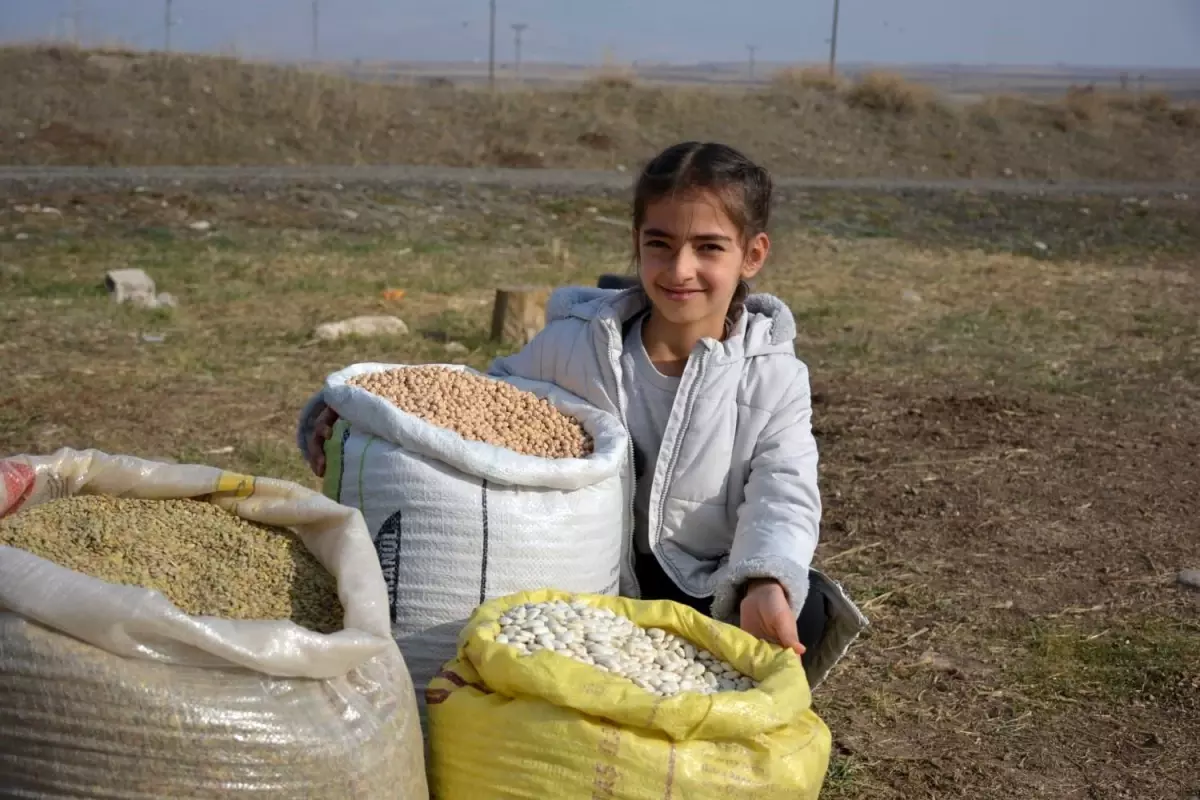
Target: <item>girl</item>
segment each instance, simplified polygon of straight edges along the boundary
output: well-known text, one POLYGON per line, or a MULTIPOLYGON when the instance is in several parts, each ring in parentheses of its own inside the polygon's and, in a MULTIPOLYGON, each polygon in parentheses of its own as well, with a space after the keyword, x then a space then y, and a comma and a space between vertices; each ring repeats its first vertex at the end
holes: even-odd
MULTIPOLYGON (((794 354, 795 323, 789 309, 773 296, 749 294, 747 282, 760 273, 771 249, 767 229, 772 190, 769 173, 735 150, 722 144, 687 142, 669 148, 649 163, 636 184, 632 225, 636 285, 622 291, 568 287, 554 293, 547 308, 547 326, 519 353, 495 360, 489 373, 551 382, 622 418, 634 448, 634 538, 621 580, 622 595, 679 601, 802 655, 813 677, 812 648, 825 639, 827 616, 836 635, 822 646, 816 681, 838 660, 865 622, 836 585, 823 580, 819 591, 810 592, 809 568, 817 545, 821 503, 817 485, 817 448, 811 430, 811 401, 807 368, 794 354)), ((302 421, 299 440, 318 476, 324 472, 323 446, 337 414, 318 407, 302 421)))

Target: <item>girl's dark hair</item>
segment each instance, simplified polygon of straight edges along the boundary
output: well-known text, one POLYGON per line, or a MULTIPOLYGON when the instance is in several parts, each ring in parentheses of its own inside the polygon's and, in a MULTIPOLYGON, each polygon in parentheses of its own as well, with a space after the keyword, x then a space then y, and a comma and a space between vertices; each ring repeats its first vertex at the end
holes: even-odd
MULTIPOLYGON (((738 229, 743 247, 755 236, 767 231, 773 186, 769 172, 735 149, 721 143, 688 141, 667 148, 645 166, 635 185, 633 208, 634 231, 641 231, 649 205, 666 197, 696 191, 709 191, 720 199, 724 211, 738 229)), ((750 287, 742 281, 735 295, 726 319, 726 336, 730 333, 741 314, 750 287)), ((635 245, 634 266, 637 266, 637 250, 635 245)))

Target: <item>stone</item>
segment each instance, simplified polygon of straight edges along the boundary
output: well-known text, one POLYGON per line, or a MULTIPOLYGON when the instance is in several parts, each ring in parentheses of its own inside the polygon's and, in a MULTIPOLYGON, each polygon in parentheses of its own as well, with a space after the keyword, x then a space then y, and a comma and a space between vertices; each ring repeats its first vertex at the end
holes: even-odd
POLYGON ((447 354, 456 355, 468 354, 469 348, 465 345, 456 341, 451 341, 446 344, 444 348, 447 354))
POLYGON ((1183 587, 1195 590, 1200 591, 1200 569, 1184 569, 1178 574, 1177 579, 1178 584, 1183 587))
POLYGON ((213 228, 212 223, 204 220, 199 220, 188 225, 189 229, 196 232, 208 232, 213 228))
POLYGON ((118 304, 133 302, 140 305, 156 303, 157 299, 155 283, 142 269, 119 269, 109 271, 105 277, 105 286, 111 298, 118 304))
POLYGON ((351 336, 366 337, 405 335, 409 332, 407 325, 398 317, 390 316, 360 316, 337 322, 325 323, 317 327, 314 332, 314 337, 321 341, 332 341, 351 336))

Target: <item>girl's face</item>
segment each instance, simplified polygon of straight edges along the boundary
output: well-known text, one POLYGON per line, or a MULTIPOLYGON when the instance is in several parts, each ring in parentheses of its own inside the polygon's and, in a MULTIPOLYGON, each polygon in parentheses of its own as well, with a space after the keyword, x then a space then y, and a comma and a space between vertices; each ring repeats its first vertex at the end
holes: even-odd
POLYGON ((634 234, 639 260, 641 282, 655 310, 667 322, 696 330, 704 335, 721 338, 725 318, 740 281, 751 278, 760 271, 769 250, 769 239, 762 232, 743 245, 742 234, 726 214, 719 199, 710 192, 699 191, 658 200, 647 205, 643 227, 634 234))

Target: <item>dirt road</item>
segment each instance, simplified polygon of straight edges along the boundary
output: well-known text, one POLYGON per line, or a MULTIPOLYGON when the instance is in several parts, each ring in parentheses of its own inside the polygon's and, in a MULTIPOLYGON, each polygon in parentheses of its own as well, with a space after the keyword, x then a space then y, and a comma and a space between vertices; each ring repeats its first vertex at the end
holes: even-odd
MULTIPOLYGON (((111 189, 125 187, 174 185, 192 188, 265 188, 303 184, 374 185, 472 185, 515 188, 537 188, 563 190, 624 190, 634 178, 629 173, 579 170, 429 167, 417 166, 330 166, 262 167, 0 167, 0 191, 19 191, 40 188, 84 188, 111 189)), ((1096 195, 1121 196, 1184 195, 1200 198, 1200 185, 1184 183, 1072 182, 1038 182, 1011 180, 915 180, 884 178, 817 179, 784 177, 776 180, 780 188, 793 190, 822 189, 897 192, 965 192, 1044 195, 1096 195)))

